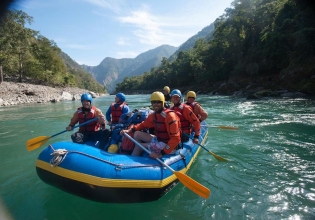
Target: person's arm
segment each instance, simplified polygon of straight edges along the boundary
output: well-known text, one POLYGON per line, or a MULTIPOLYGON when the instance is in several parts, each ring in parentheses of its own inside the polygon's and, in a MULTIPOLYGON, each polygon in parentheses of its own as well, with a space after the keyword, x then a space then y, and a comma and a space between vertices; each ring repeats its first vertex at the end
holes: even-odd
POLYGON ((206 120, 208 116, 208 113, 202 108, 200 104, 196 104, 194 108, 194 111, 196 115, 200 115, 200 116, 199 120, 202 121, 206 120))
POLYGON ((111 124, 110 125, 111 121, 111 105, 110 105, 106 113, 106 119, 109 123, 110 126, 111 124))
POLYGON ((105 117, 100 109, 96 108, 95 114, 95 118, 96 117, 100 118, 98 119, 98 123, 100 124, 102 129, 105 129, 106 125, 106 122, 105 117))
POLYGON ((130 109, 128 105, 124 105, 122 110, 122 114, 129 113, 130 111, 130 109))
POLYGON ((177 146, 180 142, 181 138, 180 137, 180 123, 179 119, 174 112, 169 112, 171 113, 168 113, 165 119, 166 126, 168 134, 169 134, 170 138, 167 144, 163 150, 160 152, 163 154, 168 154, 172 152, 177 146))
POLYGON ((190 122, 192 124, 193 124, 195 132, 194 140, 194 144, 195 143, 199 142, 200 130, 200 122, 196 115, 192 112, 191 108, 190 108, 186 106, 185 105, 183 112, 184 118, 190 122))
POLYGON ((76 111, 71 119, 69 124, 66 128, 66 130, 70 131, 70 129, 71 131, 73 126, 74 128, 75 124, 77 124, 79 121, 78 112, 76 111))
POLYGON ((154 117, 154 113, 152 114, 151 114, 147 117, 149 118, 144 119, 146 120, 142 122, 141 123, 134 126, 134 130, 132 131, 137 131, 142 130, 147 128, 151 128, 154 127, 154 123, 153 121, 154 117))
POLYGON ((129 129, 125 130, 121 130, 120 134, 123 135, 123 133, 128 133, 130 131, 134 132, 137 131, 144 130, 142 129, 154 127, 153 119, 152 115, 154 114, 150 114, 145 120, 146 121, 141 122, 141 123, 136 125, 129 129))

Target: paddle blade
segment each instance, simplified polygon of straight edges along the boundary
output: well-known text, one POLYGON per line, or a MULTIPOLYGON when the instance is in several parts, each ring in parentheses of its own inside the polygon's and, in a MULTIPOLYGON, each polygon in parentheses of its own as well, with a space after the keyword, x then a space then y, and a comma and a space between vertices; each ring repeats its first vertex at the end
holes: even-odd
POLYGON ((237 127, 231 127, 223 126, 219 126, 216 128, 225 129, 236 130, 240 129, 237 127))
POLYGON ((224 158, 217 155, 210 151, 207 151, 212 155, 216 158, 216 159, 220 161, 224 161, 226 162, 229 161, 224 158))
POLYGON ((28 151, 31 151, 38 148, 47 142, 51 137, 52 136, 47 137, 49 136, 41 136, 34 138, 27 141, 26 146, 28 151))
POLYGON ((188 188, 197 194, 206 199, 209 198, 210 194, 210 190, 194 180, 188 176, 182 173, 175 171, 173 172, 179 180, 180 181, 188 188))

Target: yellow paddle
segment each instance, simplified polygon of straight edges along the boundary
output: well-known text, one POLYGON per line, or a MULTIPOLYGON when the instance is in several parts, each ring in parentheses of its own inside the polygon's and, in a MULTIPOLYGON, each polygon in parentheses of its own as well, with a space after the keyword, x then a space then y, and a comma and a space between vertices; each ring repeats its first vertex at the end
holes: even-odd
MULTIPOLYGON (((66 132, 68 131, 66 130, 63 131, 58 133, 51 136, 41 136, 31 139, 27 141, 26 146, 28 151, 31 151, 38 148, 44 144, 51 138, 66 132)), ((95 118, 91 120, 78 125, 72 128, 73 129, 84 125, 94 121, 98 119, 98 117, 95 118)))
MULTIPOLYGON (((206 199, 209 198, 210 194, 210 190, 197 182, 191 178, 184 174, 174 170, 169 166, 161 160, 158 158, 156 158, 156 160, 169 169, 175 174, 179 181, 180 181, 188 188, 197 194, 206 199)), ((147 152, 149 155, 150 153, 150 151, 144 147, 139 143, 131 137, 126 133, 123 134, 126 136, 141 148, 147 152)))
POLYGON ((216 128, 223 129, 238 130, 239 128, 238 127, 234 127, 222 126, 213 126, 205 125, 201 125, 201 127, 216 128))
POLYGON ((224 126, 213 126, 205 125, 201 125, 201 127, 214 128, 225 129, 236 130, 240 129, 238 127, 234 127, 224 126))
MULTIPOLYGON (((217 159, 217 160, 222 161, 226 161, 227 163, 228 159, 227 161, 226 159, 215 154, 206 148, 202 145, 198 143, 198 145, 207 151, 217 159)), ((189 135, 183 132, 184 135, 193 140, 189 135)))

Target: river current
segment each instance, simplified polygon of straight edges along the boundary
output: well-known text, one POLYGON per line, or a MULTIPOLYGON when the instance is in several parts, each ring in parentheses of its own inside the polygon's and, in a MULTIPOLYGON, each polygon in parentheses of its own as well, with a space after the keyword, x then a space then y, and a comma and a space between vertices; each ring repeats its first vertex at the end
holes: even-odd
MULTIPOLYGON (((51 103, 1 107, 0 114, 0 219, 36 220, 89 219, 135 219, 139 220, 156 219, 300 219, 315 219, 315 100, 308 98, 279 98, 252 100, 222 96, 210 96, 198 95, 197 99, 208 113, 207 123, 212 126, 229 126, 238 127, 238 130, 232 130, 209 128, 208 138, 205 143, 206 148, 229 161, 225 162, 219 161, 206 151, 202 149, 187 175, 211 190, 211 196, 206 200, 192 192, 180 183, 172 190, 157 201, 137 204, 111 204, 94 202, 69 194, 42 182, 36 174, 35 161, 44 146, 29 152, 26 149, 26 141, 39 136, 50 136, 64 130, 73 114, 80 105, 79 101, 66 101, 58 103, 51 103)), ((132 109, 150 105, 149 95, 129 95, 126 101, 132 109)), ((106 96, 93 100, 93 104, 105 113, 115 96, 106 96)), ((60 141, 70 141, 70 132, 50 139, 45 145, 60 141)))

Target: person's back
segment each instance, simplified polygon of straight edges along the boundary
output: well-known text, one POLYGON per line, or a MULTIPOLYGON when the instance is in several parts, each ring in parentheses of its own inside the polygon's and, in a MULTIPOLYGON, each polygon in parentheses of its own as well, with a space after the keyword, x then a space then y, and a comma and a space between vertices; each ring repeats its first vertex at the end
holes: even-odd
POLYGON ((202 107, 199 103, 195 101, 196 97, 196 93, 193 91, 189 91, 187 94, 187 101, 184 103, 190 106, 193 110, 193 111, 200 121, 200 122, 206 120, 208 116, 208 114, 202 107))

